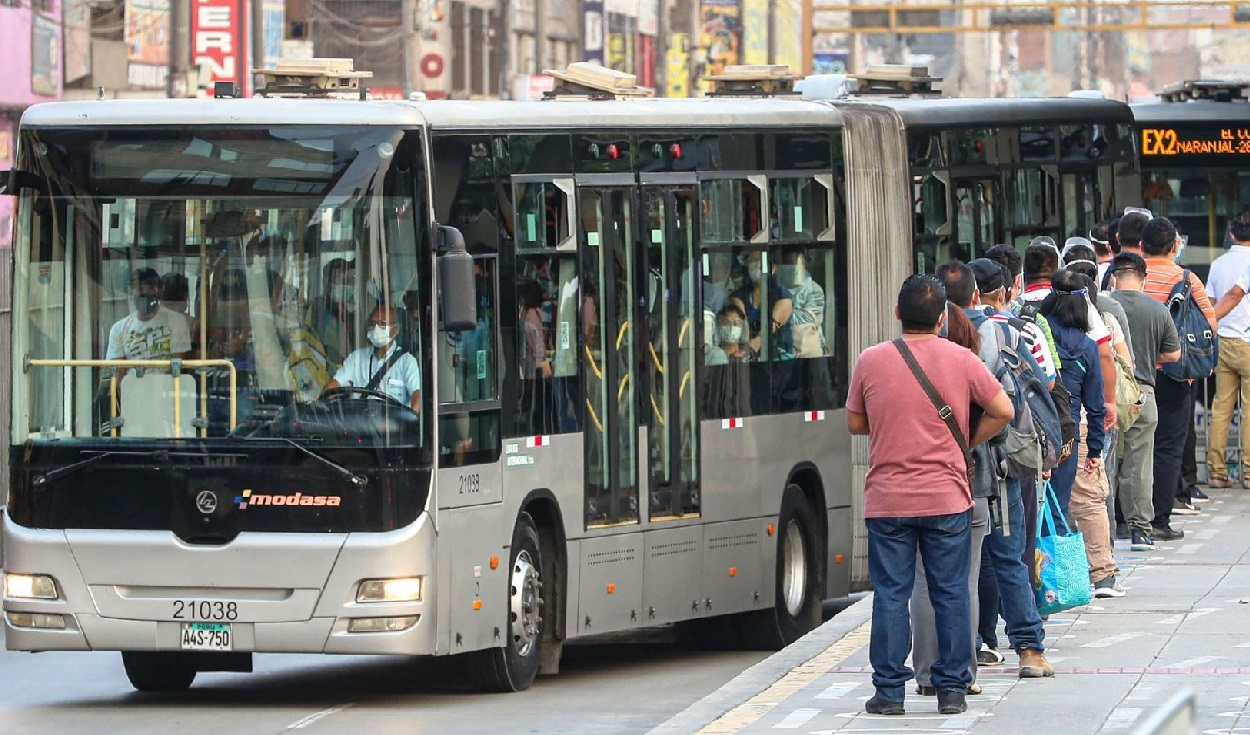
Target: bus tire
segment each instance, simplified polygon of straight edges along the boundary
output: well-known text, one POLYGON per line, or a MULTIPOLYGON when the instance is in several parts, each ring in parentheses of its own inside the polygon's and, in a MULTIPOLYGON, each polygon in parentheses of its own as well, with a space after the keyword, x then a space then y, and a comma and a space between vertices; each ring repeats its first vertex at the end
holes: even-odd
POLYGON ((821 621, 821 550, 818 543, 819 529, 813 512, 803 492, 796 485, 790 485, 784 490, 778 521, 774 606, 770 609, 746 614, 739 619, 743 639, 748 647, 765 650, 778 650, 792 643, 819 625, 821 621))
POLYGON ((528 689, 536 677, 541 662, 544 626, 542 593, 544 568, 538 531, 529 513, 521 513, 512 537, 508 586, 507 637, 502 647, 483 650, 474 653, 470 673, 477 690, 492 692, 516 692, 528 689))
POLYGON ((197 671, 194 660, 189 654, 178 652, 129 652, 122 652, 123 667, 130 682, 135 689, 142 692, 175 692, 184 691, 190 687, 196 677, 197 671))

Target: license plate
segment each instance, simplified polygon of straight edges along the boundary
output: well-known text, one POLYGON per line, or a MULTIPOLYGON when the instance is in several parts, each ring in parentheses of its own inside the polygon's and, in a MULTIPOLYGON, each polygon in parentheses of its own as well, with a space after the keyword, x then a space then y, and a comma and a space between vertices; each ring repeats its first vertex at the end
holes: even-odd
POLYGON ((183 623, 181 627, 181 648, 185 650, 218 651, 232 651, 232 633, 230 624, 216 623, 183 623))

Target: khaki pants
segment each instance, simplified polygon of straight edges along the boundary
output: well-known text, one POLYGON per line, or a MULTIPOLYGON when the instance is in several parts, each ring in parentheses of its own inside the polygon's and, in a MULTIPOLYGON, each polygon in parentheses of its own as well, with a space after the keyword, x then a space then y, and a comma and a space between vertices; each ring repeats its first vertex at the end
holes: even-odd
MULTIPOLYGON (((1219 337, 1219 357, 1215 374, 1216 389, 1208 428, 1207 453, 1208 478, 1227 479, 1228 474, 1225 453, 1232 419, 1239 392, 1244 413, 1250 405, 1250 343, 1242 339, 1219 337)), ((1244 414, 1241 435, 1243 458, 1250 457, 1250 431, 1244 424, 1244 414)))
MULTIPOLYGON (((1069 506, 1069 515, 1083 535, 1090 568, 1090 582, 1097 582, 1114 575, 1118 571, 1112 556, 1111 519, 1107 510, 1107 500, 1109 493, 1107 474, 1102 467, 1091 473, 1085 472, 1083 467, 1087 454, 1085 441, 1079 441, 1078 445, 1077 470, 1069 506)), ((1087 429, 1082 428, 1080 436, 1085 437, 1087 429)))
POLYGON ((1154 515, 1153 496, 1154 472, 1154 435, 1158 420, 1158 412, 1153 387, 1142 385, 1143 400, 1141 413, 1131 427, 1122 433, 1119 479, 1117 490, 1125 520, 1132 526, 1146 532, 1151 531, 1151 521, 1154 515))

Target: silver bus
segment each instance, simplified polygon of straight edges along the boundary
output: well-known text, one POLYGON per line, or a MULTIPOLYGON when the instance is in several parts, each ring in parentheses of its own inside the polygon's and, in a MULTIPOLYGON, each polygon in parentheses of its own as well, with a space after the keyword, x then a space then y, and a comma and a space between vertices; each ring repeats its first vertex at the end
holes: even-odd
POLYGON ((51 103, 25 111, 9 188, 18 198, 13 304, 11 493, 4 521, 4 627, 10 650, 121 650, 127 676, 138 690, 182 690, 202 671, 249 671, 254 652, 461 655, 482 690, 517 691, 557 669, 565 640, 670 623, 721 642, 777 648, 819 623, 821 601, 867 585, 861 506, 868 445, 848 435, 841 411, 855 355, 895 333, 894 293, 918 262, 912 251, 921 185, 898 104, 732 99, 506 102, 225 99, 51 103))

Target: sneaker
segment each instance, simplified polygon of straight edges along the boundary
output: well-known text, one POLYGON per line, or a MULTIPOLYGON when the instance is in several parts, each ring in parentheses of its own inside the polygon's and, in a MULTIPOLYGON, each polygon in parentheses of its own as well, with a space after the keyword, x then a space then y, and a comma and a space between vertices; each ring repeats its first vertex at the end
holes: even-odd
POLYGON ((867 713, 880 715, 905 715, 904 701, 894 701, 882 699, 879 696, 875 695, 865 703, 865 710, 867 713))
POLYGON ((942 690, 937 692, 938 708, 939 713, 945 715, 952 715, 964 713, 967 709, 966 696, 964 692, 956 690, 942 690))
POLYGON ((1169 541, 1183 539, 1185 535, 1184 530, 1175 529, 1169 526, 1153 526, 1152 535, 1156 540, 1169 541))
POLYGON ((1210 498, 1202 489, 1195 487, 1190 489, 1190 502, 1194 504, 1210 502, 1210 498))
POLYGON ((1131 536, 1131 531, 1129 525, 1126 523, 1117 523, 1115 537, 1118 540, 1128 540, 1131 536))
POLYGON ((1205 484, 1209 487, 1214 488, 1230 488, 1232 484, 1228 477, 1221 476, 1211 476, 1205 484))
POLYGON ((1154 542, 1150 535, 1140 529, 1134 528, 1131 531, 1131 539, 1130 550, 1135 551, 1152 551, 1156 548, 1154 542))
POLYGON ((995 649, 987 646, 983 644, 976 656, 978 665, 986 666, 1003 664, 1005 660, 1003 655, 995 649))
POLYGON ((1019 673, 1019 678, 1041 678, 1054 676, 1054 669, 1041 651, 1027 648, 1023 648, 1018 651, 1020 660, 1019 673))
POLYGON ((1175 515, 1198 515, 1202 512, 1190 502, 1182 499, 1178 497, 1174 499, 1174 506, 1172 512, 1175 515))
POLYGON ((1118 598, 1126 596, 1126 591, 1119 585, 1116 577, 1113 575, 1105 578, 1094 583, 1093 588, 1094 588, 1093 595, 1097 598, 1118 598))

